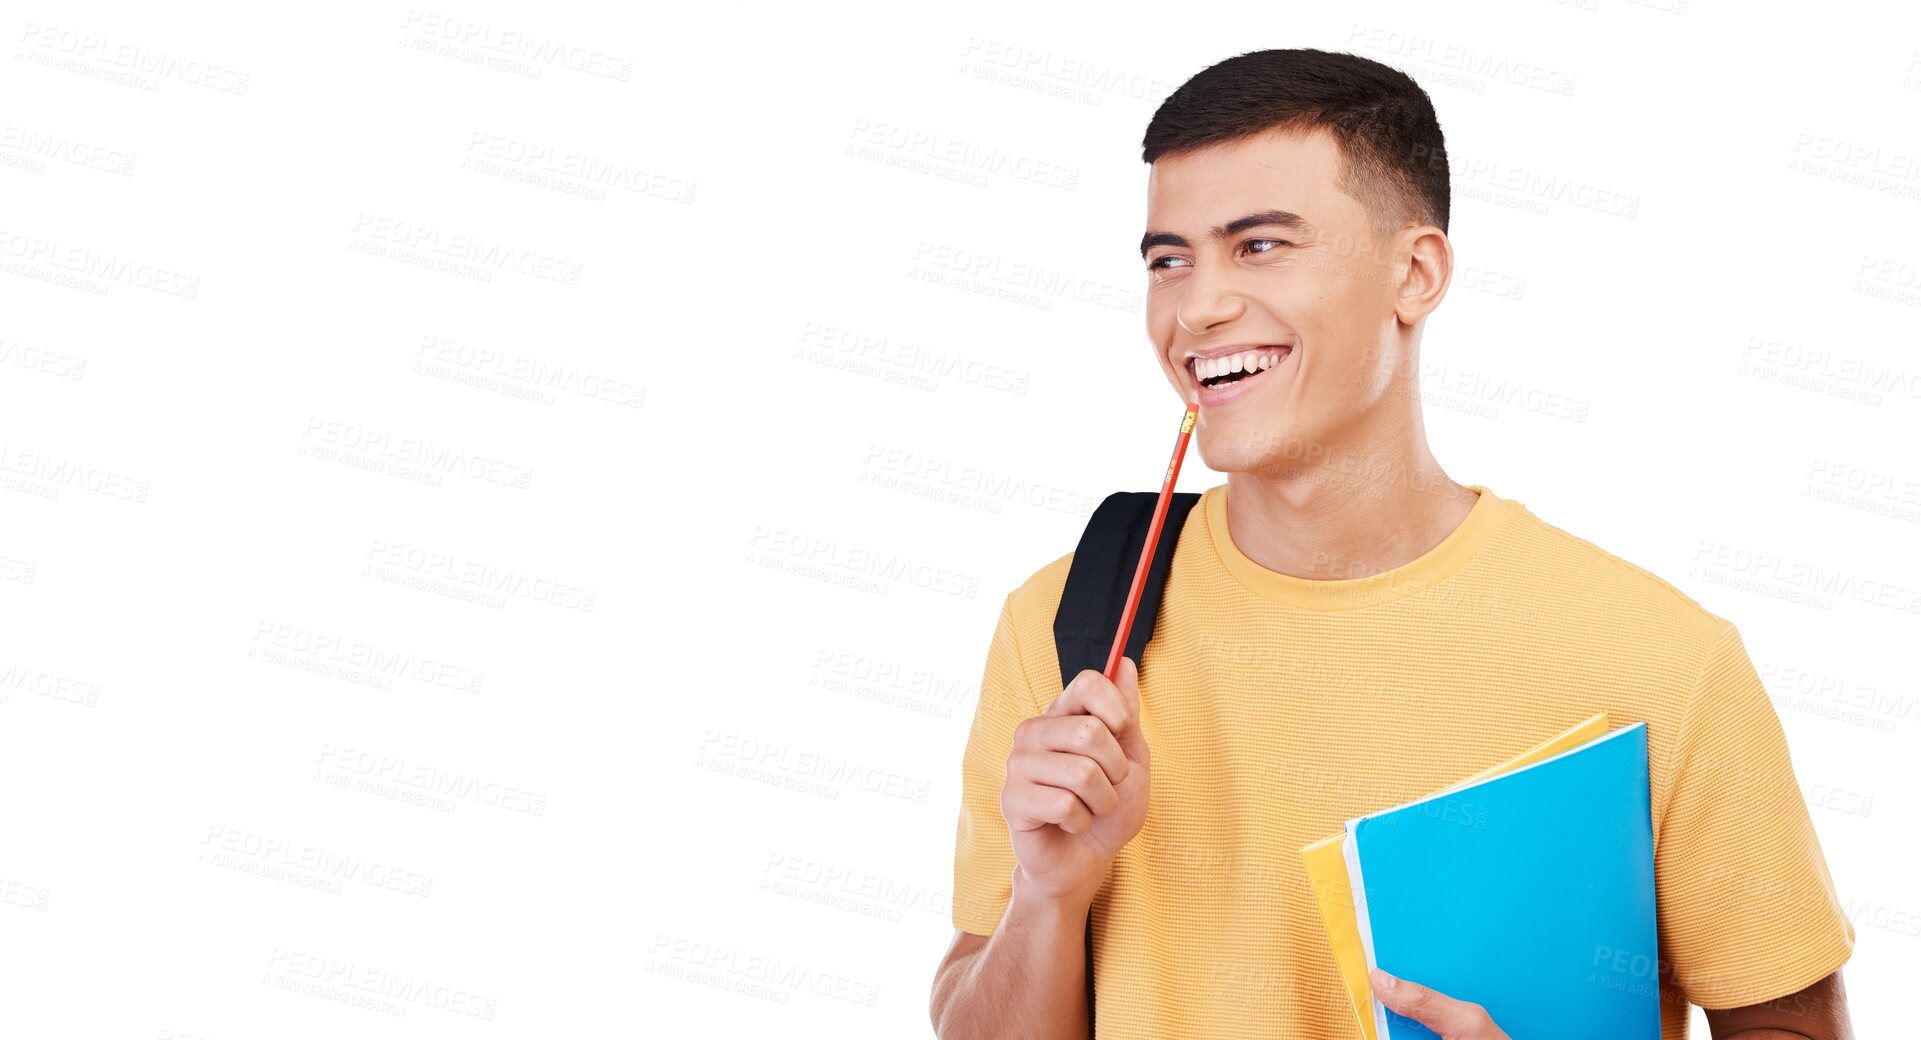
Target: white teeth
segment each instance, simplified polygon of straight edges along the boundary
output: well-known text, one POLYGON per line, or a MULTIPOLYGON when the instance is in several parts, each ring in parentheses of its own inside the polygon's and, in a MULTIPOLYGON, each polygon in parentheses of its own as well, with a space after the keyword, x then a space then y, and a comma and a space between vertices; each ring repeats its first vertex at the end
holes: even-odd
POLYGON ((1228 356, 1213 358, 1197 358, 1194 363, 1196 377, 1203 381, 1242 371, 1253 373, 1265 370, 1279 363, 1285 355, 1280 352, 1243 351, 1228 356))

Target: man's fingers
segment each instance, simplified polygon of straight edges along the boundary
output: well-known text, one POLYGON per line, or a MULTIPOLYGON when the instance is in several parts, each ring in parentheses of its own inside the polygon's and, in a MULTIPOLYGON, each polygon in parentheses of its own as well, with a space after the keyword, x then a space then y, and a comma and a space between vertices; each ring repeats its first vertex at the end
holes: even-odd
POLYGON ((1077 795, 1067 789, 1024 781, 1009 783, 1003 787, 1002 804, 1003 815, 1013 830, 1026 831, 1053 824, 1072 834, 1085 833, 1093 824, 1093 815, 1077 795))
POLYGON ((1123 657, 1115 682, 1108 681, 1103 674, 1092 669, 1083 670, 1042 714, 1047 717, 1080 714, 1090 714, 1100 718, 1117 738, 1138 726, 1139 700, 1133 662, 1123 657))
POLYGON ((1066 789, 1075 794, 1094 815, 1105 815, 1119 804, 1119 795, 1098 762, 1084 755, 1053 751, 1037 751, 1016 749, 1010 759, 1010 774, 1038 784, 1066 789))
POLYGON ((1447 1040, 1506 1040, 1506 1034, 1499 1029, 1481 1005, 1455 999, 1430 988, 1397 978, 1375 967, 1370 970, 1370 981, 1376 998, 1395 1012, 1427 1026, 1447 1040))
POLYGON ((1148 762, 1150 757, 1145 738, 1140 726, 1141 710, 1137 665, 1132 659, 1123 657, 1121 665, 1117 671, 1116 692, 1121 696, 1121 710, 1125 715, 1122 726, 1111 728, 1129 761, 1148 762))
POLYGON ((1082 669, 1069 683, 1042 714, 1050 717, 1084 712, 1085 697, 1090 687, 1106 683, 1104 675, 1092 669, 1082 669))
MULTIPOLYGON (((1049 716, 1087 713, 1100 715, 1111 724, 1122 721, 1114 712, 1126 706, 1126 697, 1116 686, 1116 682, 1108 680, 1103 673, 1090 668, 1081 670, 1042 715, 1049 716)), ((1125 673, 1126 665, 1117 671, 1125 673)))
POLYGON ((1023 720, 1016 726, 1014 746, 1017 751, 1038 751, 1061 752, 1088 757, 1098 764, 1110 783, 1118 783, 1125 779, 1130 769, 1126 755, 1106 725, 1099 717, 1089 714, 1053 717, 1040 716, 1023 720))

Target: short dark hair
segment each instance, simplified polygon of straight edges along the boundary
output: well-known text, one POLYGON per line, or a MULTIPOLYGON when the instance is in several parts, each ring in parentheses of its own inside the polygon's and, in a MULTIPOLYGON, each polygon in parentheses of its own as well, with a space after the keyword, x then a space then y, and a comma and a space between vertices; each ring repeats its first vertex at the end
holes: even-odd
POLYGON ((1399 230, 1406 218, 1447 230, 1450 204, 1449 167, 1442 133, 1430 97, 1410 76, 1389 66, 1355 54, 1311 49, 1271 49, 1245 53, 1211 65, 1185 82, 1161 103, 1148 125, 1143 140, 1143 161, 1151 164, 1161 157, 1275 130, 1305 132, 1321 127, 1329 129, 1345 160, 1339 186, 1370 211, 1376 233, 1385 236, 1399 230))

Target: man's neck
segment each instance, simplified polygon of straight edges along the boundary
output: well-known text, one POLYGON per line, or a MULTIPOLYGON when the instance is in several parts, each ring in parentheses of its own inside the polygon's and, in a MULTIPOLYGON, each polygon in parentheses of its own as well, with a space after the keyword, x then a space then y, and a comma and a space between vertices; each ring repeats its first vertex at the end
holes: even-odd
POLYGON ((1284 575, 1317 580, 1354 579, 1381 573, 1411 562, 1438 545, 1461 524, 1475 503, 1478 493, 1448 478, 1422 442, 1408 447, 1396 465, 1363 467, 1375 477, 1334 465, 1303 467, 1276 473, 1229 473, 1226 508, 1230 536, 1243 554, 1262 567, 1284 575))

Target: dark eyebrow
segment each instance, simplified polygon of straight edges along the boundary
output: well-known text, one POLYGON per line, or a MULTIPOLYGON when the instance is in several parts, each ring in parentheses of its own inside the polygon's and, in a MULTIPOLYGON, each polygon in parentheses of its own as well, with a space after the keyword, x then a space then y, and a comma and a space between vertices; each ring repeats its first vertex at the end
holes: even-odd
MULTIPOLYGON (((1275 209, 1246 215, 1211 229, 1212 238, 1220 240, 1248 229, 1261 226, 1279 226, 1297 234, 1312 235, 1316 230, 1312 224, 1299 215, 1288 211, 1275 209)), ((1186 247, 1191 244, 1180 235, 1169 232, 1149 232, 1143 236, 1140 249, 1143 260, 1149 248, 1158 245, 1168 245, 1186 247)))

